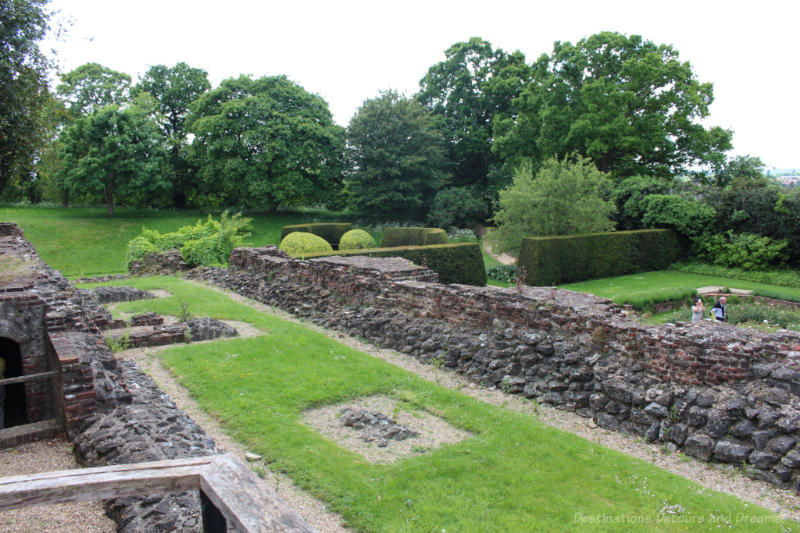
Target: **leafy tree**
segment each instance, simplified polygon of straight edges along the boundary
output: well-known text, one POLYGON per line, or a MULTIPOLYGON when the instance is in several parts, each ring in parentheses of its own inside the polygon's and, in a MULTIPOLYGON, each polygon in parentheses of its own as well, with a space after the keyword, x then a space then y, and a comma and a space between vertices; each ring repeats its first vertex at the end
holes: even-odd
POLYGON ((607 199, 613 185, 606 175, 598 170, 588 158, 577 157, 573 160, 565 159, 561 161, 549 159, 544 162, 535 177, 530 163, 524 163, 516 169, 512 185, 499 192, 499 209, 493 217, 498 227, 495 234, 501 249, 508 250, 518 249, 524 237, 544 235, 563 235, 579 233, 610 231, 615 227, 612 218, 615 211, 615 204, 607 199))
POLYGON ((467 42, 456 43, 445 51, 446 59, 432 66, 420 83, 421 90, 416 96, 417 100, 436 116, 441 118, 441 127, 445 140, 449 165, 453 185, 460 187, 470 187, 476 195, 484 197, 488 207, 500 188, 508 183, 497 183, 497 177, 505 175, 499 171, 502 161, 491 151, 493 139, 492 121, 510 118, 512 100, 517 97, 524 86, 530 80, 531 70, 521 52, 507 53, 500 49, 494 50, 490 43, 474 36, 467 42))
POLYGON ((667 194, 670 190, 670 184, 664 180, 643 176, 633 176, 615 184, 612 196, 617 208, 617 230, 630 230, 642 228, 642 219, 645 210, 643 202, 648 195, 655 194, 667 194))
POLYGON ((32 173, 36 153, 44 145, 47 136, 44 112, 49 96, 47 89, 47 75, 52 65, 39 50, 38 41, 42 39, 48 29, 49 12, 45 11, 49 0, 0 0, 0 194, 11 180, 27 180, 32 173))
POLYGON ((642 205, 644 211, 642 222, 645 227, 662 227, 672 229, 684 237, 693 239, 714 229, 716 213, 713 207, 694 200, 684 198, 678 195, 658 194, 651 194, 643 199, 642 205))
POLYGON ((223 81, 220 87, 203 94, 196 100, 186 121, 186 130, 195 134, 191 147, 192 158, 199 168, 198 175, 202 181, 202 193, 213 201, 227 205, 236 205, 248 208, 270 209, 327 202, 341 186, 343 129, 334 123, 326 102, 320 96, 309 93, 283 76, 254 79, 242 76, 223 81))
POLYGON ((115 71, 96 63, 86 63, 67 73, 62 76, 62 83, 58 85, 56 89, 57 93, 68 101, 68 109, 73 118, 77 118, 112 104, 122 105, 130 100, 130 89, 131 77, 127 74, 115 71))
POLYGON ((788 241, 782 240, 777 240, 749 233, 734 234, 730 229, 726 232, 721 234, 710 234, 704 235, 696 240, 696 250, 698 256, 710 262, 728 267, 741 268, 748 271, 761 270, 782 266, 785 260, 785 250, 788 241))
POLYGON ((351 171, 345 181, 351 205, 362 211, 376 213, 391 213, 414 218, 423 218, 437 190, 447 182, 448 177, 445 171, 445 161, 440 132, 435 126, 433 118, 417 101, 399 95, 393 91, 385 91, 375 98, 365 101, 352 119, 347 130, 347 155, 351 171))
POLYGON ((715 175, 715 180, 718 187, 725 187, 734 184, 739 187, 748 187, 762 185, 766 185, 767 181, 764 171, 764 165, 760 158, 747 155, 745 156, 737 156, 728 160, 722 168, 715 175))
POLYGON ((173 67, 158 65, 151 67, 142 77, 137 85, 130 91, 134 97, 142 93, 147 93, 158 101, 158 122, 170 152, 169 162, 170 176, 173 183, 173 204, 179 208, 185 208, 187 204, 188 189, 193 185, 193 170, 186 158, 184 149, 187 145, 187 133, 185 127, 185 120, 191 104, 202 94, 211 89, 206 70, 191 67, 181 61, 173 67))
POLYGON ((698 121, 708 116, 713 96, 712 84, 697 82, 690 63, 679 61, 678 52, 668 45, 657 45, 636 35, 629 37, 618 33, 604 32, 582 39, 576 44, 556 42, 551 55, 543 55, 534 65, 534 79, 514 102, 517 118, 496 131, 495 150, 504 158, 530 157, 535 163, 550 157, 560 157, 575 152, 591 158, 600 170, 620 179, 634 175, 671 176, 688 172, 698 165, 721 165, 724 152, 731 147, 731 132, 717 127, 706 128, 698 121))
POLYGON ((156 124, 149 120, 145 112, 135 106, 124 109, 112 104, 77 120, 63 132, 61 137, 64 166, 58 173, 71 189, 83 194, 99 196, 106 205, 109 215, 113 215, 116 197, 124 197, 129 204, 150 205, 168 190, 168 185, 162 177, 162 166, 165 154, 156 124))
POLYGON ((485 202, 473 193, 469 187, 450 187, 437 192, 427 218, 428 224, 433 227, 439 227, 444 228, 453 227, 466 228, 477 222, 481 222, 486 219, 488 212, 485 202))

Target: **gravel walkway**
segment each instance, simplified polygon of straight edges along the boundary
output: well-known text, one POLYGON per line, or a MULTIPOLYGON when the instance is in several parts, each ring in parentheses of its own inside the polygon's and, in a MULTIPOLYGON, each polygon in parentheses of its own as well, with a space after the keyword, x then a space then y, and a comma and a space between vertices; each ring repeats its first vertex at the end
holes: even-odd
MULTIPOLYGON (((98 501, 29 507, 0 512, 0 531, 7 533, 25 532, 30 533, 103 533, 116 531, 116 525, 110 518, 106 517, 102 503, 98 501)), ((51 439, 0 450, 0 477, 20 475, 79 468, 72 451, 72 444, 64 439, 51 439)))

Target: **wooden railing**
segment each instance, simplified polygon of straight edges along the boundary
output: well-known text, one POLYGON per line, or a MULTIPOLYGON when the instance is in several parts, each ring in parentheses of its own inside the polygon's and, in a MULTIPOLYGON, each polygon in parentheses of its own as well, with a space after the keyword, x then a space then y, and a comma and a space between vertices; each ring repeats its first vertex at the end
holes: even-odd
POLYGON ((28 506, 124 497, 162 494, 196 489, 200 491, 203 519, 203 530, 207 533, 225 533, 228 522, 244 533, 270 532, 308 533, 314 531, 294 510, 285 503, 239 459, 230 454, 176 460, 59 471, 38 474, 0 478, 0 511, 28 506))

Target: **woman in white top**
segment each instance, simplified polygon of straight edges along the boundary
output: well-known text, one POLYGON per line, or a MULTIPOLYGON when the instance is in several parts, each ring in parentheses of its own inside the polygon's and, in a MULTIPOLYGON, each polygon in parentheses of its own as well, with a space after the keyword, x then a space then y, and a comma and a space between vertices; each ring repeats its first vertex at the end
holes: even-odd
POLYGON ((703 319, 704 307, 701 299, 698 299, 695 304, 692 308, 692 323, 696 323, 701 321, 703 319))

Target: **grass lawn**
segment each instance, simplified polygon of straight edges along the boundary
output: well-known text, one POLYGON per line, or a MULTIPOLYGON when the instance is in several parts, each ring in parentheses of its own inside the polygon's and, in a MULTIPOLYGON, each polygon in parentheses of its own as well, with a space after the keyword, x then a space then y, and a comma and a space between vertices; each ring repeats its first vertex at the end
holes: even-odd
MULTIPOLYGON (((10 207, 0 208, 0 221, 14 221, 23 228, 26 238, 32 242, 44 261, 70 278, 127 272, 126 258, 127 242, 139 234, 143 226, 163 232, 173 231, 184 225, 193 224, 200 218, 205 219, 208 213, 193 213, 120 208, 112 218, 108 216, 104 208, 10 207)), ((336 217, 323 212, 253 215, 252 235, 245 241, 246 245, 259 246, 278 243, 282 227, 286 225, 307 222, 318 218, 331 219, 336 217)))
POLYGON ((769 531, 800 530, 796 523, 782 521, 764 509, 712 491, 643 462, 541 424, 534 418, 491 406, 423 380, 410 373, 348 347, 303 326, 259 312, 224 295, 174 278, 139 278, 120 282, 144 289, 162 289, 172 293, 172 297, 120 304, 119 311, 176 313, 182 300, 195 315, 244 320, 267 332, 266 336, 168 348, 159 355, 204 410, 219 418, 228 433, 325 502, 357 531, 483 532, 488 531, 698 531, 724 529, 769 531), (389 395, 411 412, 425 410, 474 435, 456 444, 419 452, 417 456, 392 464, 371 464, 300 422, 303 411, 309 408, 376 394, 389 395))
POLYGON ((800 301, 800 289, 705 275, 691 274, 674 271, 654 271, 561 285, 560 288, 582 292, 586 292, 610 299, 619 304, 630 303, 637 307, 641 307, 650 303, 684 299, 688 301, 694 289, 705 286, 718 286, 753 290, 755 294, 794 301, 800 301))

